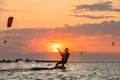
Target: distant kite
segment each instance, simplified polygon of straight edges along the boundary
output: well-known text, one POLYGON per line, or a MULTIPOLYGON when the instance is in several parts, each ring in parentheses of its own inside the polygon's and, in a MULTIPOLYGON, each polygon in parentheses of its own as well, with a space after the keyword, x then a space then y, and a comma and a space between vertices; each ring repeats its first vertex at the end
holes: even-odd
POLYGON ((81 55, 83 55, 84 51, 81 51, 81 55))
POLYGON ((115 44, 115 42, 112 42, 112 46, 116 45, 115 44))
POLYGON ((11 27, 13 21, 13 17, 9 17, 8 19, 7 26, 8 28, 11 27))
POLYGON ((8 43, 7 42, 7 40, 4 40, 4 44, 8 43))

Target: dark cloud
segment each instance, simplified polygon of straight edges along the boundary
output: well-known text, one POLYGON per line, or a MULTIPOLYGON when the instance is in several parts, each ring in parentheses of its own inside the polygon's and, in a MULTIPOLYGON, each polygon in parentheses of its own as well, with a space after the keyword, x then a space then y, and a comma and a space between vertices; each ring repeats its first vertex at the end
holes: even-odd
POLYGON ((112 20, 110 22, 106 21, 100 22, 102 23, 94 24, 88 24, 78 25, 71 27, 62 28, 56 29, 56 32, 67 33, 71 33, 76 35, 74 36, 78 35, 76 36, 85 35, 83 36, 87 35, 85 36, 90 36, 98 34, 102 35, 109 34, 114 36, 118 36, 119 35, 120 37, 120 32, 119 31, 120 29, 119 24, 120 26, 120 21, 116 21, 112 20))
POLYGON ((120 12, 120 8, 113 8, 112 3, 111 1, 108 1, 106 2, 101 3, 89 4, 77 5, 75 9, 75 12, 82 11, 111 11, 120 12))
POLYGON ((72 16, 79 17, 83 17, 91 19, 98 19, 111 18, 115 18, 115 16, 98 16, 86 15, 70 15, 72 16))
POLYGON ((115 36, 120 36, 120 31, 119 33, 120 27, 120 21, 116 21, 112 20, 110 22, 106 21, 100 22, 102 23, 91 24, 87 24, 72 26, 60 28, 50 29, 41 29, 43 28, 39 29, 17 29, 5 31, 0 31, 1 36, 2 34, 6 35, 0 39, 6 39, 4 38, 10 39, 10 38, 14 39, 19 38, 23 39, 22 38, 26 39, 37 38, 43 38, 41 39, 49 38, 53 38, 57 37, 58 38, 58 36, 55 35, 60 35, 61 35, 60 37, 61 38, 69 36, 68 37, 72 36, 68 34, 72 34, 73 35, 74 33, 74 36, 82 36, 80 35, 87 36, 92 36, 98 34, 102 35, 109 34, 115 36), (65 34, 63 35, 60 34, 65 34))

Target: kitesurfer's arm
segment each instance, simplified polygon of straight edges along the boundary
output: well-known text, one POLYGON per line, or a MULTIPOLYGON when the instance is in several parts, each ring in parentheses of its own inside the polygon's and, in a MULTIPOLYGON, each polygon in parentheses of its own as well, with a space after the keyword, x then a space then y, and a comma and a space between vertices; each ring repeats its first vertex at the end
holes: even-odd
POLYGON ((56 49, 60 52, 61 56, 63 56, 63 55, 59 48, 56 49))

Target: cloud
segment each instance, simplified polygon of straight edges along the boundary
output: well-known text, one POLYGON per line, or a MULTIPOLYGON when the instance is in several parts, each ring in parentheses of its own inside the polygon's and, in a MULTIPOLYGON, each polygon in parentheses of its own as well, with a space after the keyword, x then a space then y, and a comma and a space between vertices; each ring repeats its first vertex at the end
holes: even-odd
MULTIPOLYGON (((49 57, 48 53, 45 52, 47 47, 46 46, 45 44, 47 44, 51 45, 51 43, 66 43, 72 45, 74 45, 73 50, 75 50, 77 45, 79 48, 79 49, 77 48, 79 51, 84 48, 84 49, 89 50, 95 50, 94 47, 97 47, 97 49, 96 51, 103 51, 107 50, 106 47, 107 45, 107 49, 109 45, 111 48, 111 42, 114 41, 118 41, 117 44, 119 44, 120 37, 119 39, 120 34, 119 29, 120 31, 120 21, 113 21, 113 20, 109 22, 108 21, 104 21, 100 23, 94 24, 87 24, 72 26, 60 28, 50 29, 41 29, 43 28, 37 29, 17 29, 2 31, 0 31, 0 57, 7 58, 12 58, 12 55, 14 58, 18 58, 22 57, 26 58, 27 57, 33 58, 48 59, 47 57, 48 55, 49 59, 56 59, 55 57, 53 58, 49 57), (3 44, 4 39, 5 40, 9 41, 5 44, 3 44), (92 47, 87 47, 90 46, 92 47)), ((112 51, 112 49, 108 50, 112 53, 116 53, 120 52, 119 48, 115 47, 112 51)), ((90 59, 92 59, 91 57, 90 59)))
POLYGON ((70 15, 72 16, 79 17, 83 17, 91 19, 98 19, 111 18, 115 18, 115 16, 98 16, 86 15, 70 15))
POLYGON ((102 3, 88 4, 78 5, 75 7, 75 12, 82 11, 109 11, 120 12, 120 8, 113 8, 112 3, 111 1, 107 1, 102 3))
POLYGON ((112 20, 110 22, 106 21, 100 22, 102 23, 91 24, 87 24, 72 26, 73 27, 60 28, 56 29, 57 32, 66 33, 71 33, 76 35, 74 36, 78 35, 78 36, 82 35, 86 36, 84 35, 89 36, 99 34, 101 35, 108 34, 115 36, 116 36, 120 35, 119 31, 120 27, 119 28, 120 22, 120 21, 116 21, 112 20))
POLYGON ((24 37, 24 39, 39 38, 44 39, 49 38, 53 39, 51 38, 62 38, 74 36, 82 36, 80 35, 87 36, 92 36, 97 34, 102 35, 106 35, 104 34, 108 35, 119 36, 120 34, 119 30, 120 30, 119 24, 120 26, 120 21, 116 21, 112 20, 110 22, 106 21, 100 22, 102 23, 90 24, 85 24, 73 26, 65 27, 61 28, 49 29, 41 29, 43 28, 37 29, 17 29, 5 31, 0 31, 0 33, 2 37, 2 38, 0 37, 2 39, 6 39, 4 38, 10 39, 10 38, 14 39, 19 38, 23 39, 24 37), (3 35, 4 33, 4 37, 3 35), (62 35, 63 34, 65 35, 62 35))
POLYGON ((17 40, 24 40, 34 38, 41 39, 45 39, 50 38, 48 39, 62 38, 60 39, 64 38, 81 36, 81 35, 84 36, 92 36, 97 34, 98 35, 105 35, 120 36, 120 32, 119 31, 120 29, 119 24, 120 26, 120 21, 116 21, 112 20, 110 22, 106 21, 100 22, 102 23, 90 24, 85 24, 73 26, 65 27, 61 28, 49 29, 41 29, 43 28, 37 29, 17 29, 5 31, 0 31, 0 35, 1 35, 0 39, 2 39, 2 40, 6 38, 9 39, 15 39, 20 38, 17 40))

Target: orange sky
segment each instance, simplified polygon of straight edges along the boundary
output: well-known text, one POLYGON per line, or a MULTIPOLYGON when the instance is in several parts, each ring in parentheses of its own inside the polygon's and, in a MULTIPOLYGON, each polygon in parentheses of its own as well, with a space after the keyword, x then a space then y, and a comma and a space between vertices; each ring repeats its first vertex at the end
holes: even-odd
MULTIPOLYGON (((80 0, 62 0, 58 1, 54 0, 31 0, 27 1, 19 0, 14 0, 8 1, 10 0, 6 0, 4 1, 3 1, 0 7, 1 7, 0 15, 1 23, 3 23, 4 24, 0 24, 0 27, 1 25, 3 30, 6 25, 6 21, 9 16, 13 16, 14 18, 14 20, 13 29, 18 28, 51 28, 62 27, 66 24, 72 25, 88 23, 99 23, 105 20, 109 21, 114 19, 116 20, 120 20, 120 16, 119 13, 111 11, 105 12, 104 11, 98 12, 99 11, 93 12, 89 11, 83 12, 81 12, 78 14, 83 15, 90 15, 99 16, 103 15, 105 16, 109 15, 111 16, 115 16, 118 18, 113 18, 95 19, 90 19, 83 17, 79 17, 79 18, 69 15, 74 15, 74 13, 73 8, 74 10, 76 5, 89 4, 94 4, 99 2, 101 2, 97 0, 86 0, 88 1, 80 0)), ((112 2, 112 6, 116 8, 120 7, 119 0, 108 0, 111 1, 112 2)), ((101 1, 102 2, 108 1, 106 0, 102 1, 102 0, 101 1)))
MULTIPOLYGON (((74 53, 75 52, 79 52, 79 53, 83 51, 87 53, 91 52, 92 54, 92 52, 95 53, 99 52, 100 53, 119 53, 120 51, 120 43, 118 40, 116 45, 115 43, 115 46, 112 46, 111 43, 113 40, 106 41, 102 40, 103 38, 101 35, 102 38, 100 38, 96 36, 96 39, 95 39, 91 37, 84 36, 76 39, 70 39, 72 38, 64 39, 65 38, 61 39, 57 38, 59 39, 52 39, 40 41, 39 39, 37 40, 34 39, 30 41, 30 44, 33 50, 37 52, 42 52, 40 51, 46 52, 44 51, 51 52, 56 52, 56 47, 60 48, 63 52, 65 50, 63 49, 67 47, 71 49, 69 50, 74 53), (42 44, 42 48, 41 46, 42 44)), ((104 36, 104 38, 108 39, 113 38, 110 36, 104 36)))
POLYGON ((8 53, 3 49, 8 49, 8 52, 15 53, 20 53, 25 54, 33 52, 39 53, 42 52, 55 52, 55 46, 59 47, 62 51, 63 51, 65 47, 69 47, 71 52, 76 52, 81 53, 79 52, 84 51, 86 53, 98 53, 96 52, 103 53, 120 53, 120 42, 119 34, 120 36, 118 29, 119 29, 118 25, 120 24, 120 14, 119 16, 120 10, 120 1, 118 0, 9 0, 4 0, 0 1, 0 28, 1 26, 0 33, 0 44, 3 45, 2 41, 7 38, 9 41, 6 47, 1 45, 0 50, 4 53, 8 53), (9 16, 13 16, 14 18, 13 23, 11 28, 7 28, 6 24, 9 16), (111 46, 111 44, 114 40, 116 42, 115 46, 111 46), (25 31, 24 30, 24 29, 29 29, 25 31), (6 31, 7 32, 2 32, 2 31, 6 31), (16 50, 13 49, 16 48, 16 50))

